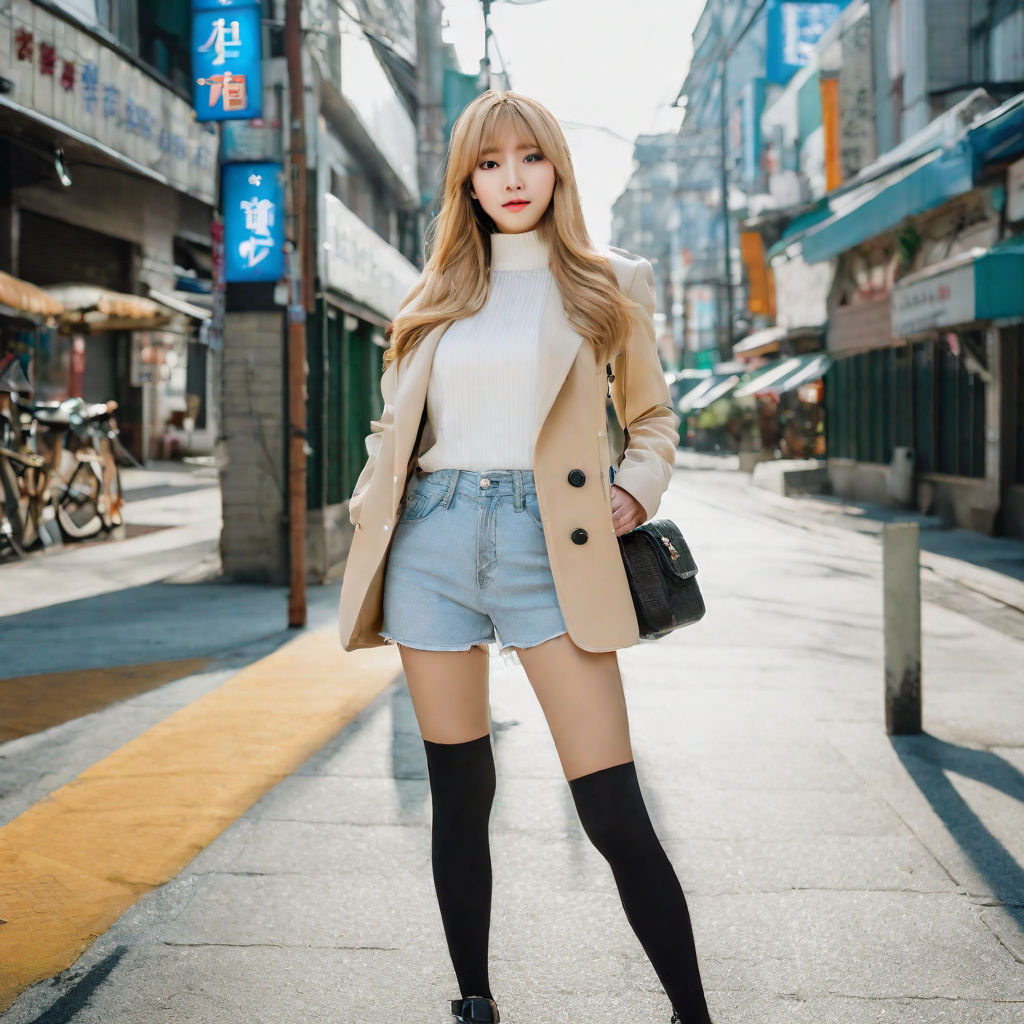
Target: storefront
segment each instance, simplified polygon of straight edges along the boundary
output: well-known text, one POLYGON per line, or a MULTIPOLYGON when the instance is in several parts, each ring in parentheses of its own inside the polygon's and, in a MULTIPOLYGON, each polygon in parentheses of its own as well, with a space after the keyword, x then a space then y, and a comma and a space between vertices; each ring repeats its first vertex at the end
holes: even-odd
POLYGON ((380 381, 383 355, 388 343, 384 331, 419 274, 416 268, 332 194, 326 194, 322 200, 324 277, 327 287, 317 298, 317 311, 308 333, 309 381, 308 415, 310 444, 313 450, 308 462, 309 554, 311 569, 324 579, 341 563, 351 537, 346 501, 366 460, 365 438, 371 421, 379 418, 381 411, 380 381))
POLYGON ((92 289, 93 298, 70 303, 61 319, 22 331, 18 345, 31 345, 32 381, 38 400, 57 400, 77 394, 89 401, 116 400, 123 444, 140 462, 160 453, 159 439, 168 418, 185 411, 185 385, 175 394, 178 378, 186 373, 186 347, 195 319, 145 298, 153 288, 172 295, 184 265, 179 249, 183 237, 208 251, 211 214, 215 197, 218 136, 213 127, 196 122, 188 97, 146 68, 150 51, 130 56, 93 31, 85 8, 61 10, 23 3, 0 11, 0 37, 13 39, 10 66, 2 72, 9 85, 0 98, 0 265, 3 269, 46 290, 92 289), (169 356, 147 385, 143 354, 169 356), (100 307, 121 295, 121 312, 100 307))
MULTIPOLYGON (((31 394, 31 383, 37 351, 51 344, 56 328, 56 318, 64 313, 64 307, 59 301, 34 285, 0 271, 0 365, 5 367, 4 379, 27 395, 31 394), (17 369, 12 367, 12 361, 17 363, 17 369)), ((6 401, 5 392, 0 401, 6 401)))
POLYGON ((1020 455, 1024 447, 1024 417, 1021 412, 1020 357, 1024 311, 1024 236, 1008 238, 987 249, 979 248, 923 269, 895 283, 892 300, 892 337, 909 345, 909 354, 900 362, 910 373, 910 435, 916 473, 925 501, 932 498, 937 512, 953 522, 984 531, 1024 536, 1024 479, 1020 455))
POLYGON ((856 336, 841 333, 836 337, 837 359, 828 376, 829 466, 836 493, 865 500, 892 501, 891 464, 897 449, 906 449, 914 468, 914 504, 952 524, 989 533, 998 532, 1024 536, 1024 467, 1019 453, 1024 449, 1024 418, 1021 414, 1021 324, 1024 313, 1024 239, 1014 238, 924 268, 893 283, 891 297, 870 307, 869 314, 858 319, 856 336))

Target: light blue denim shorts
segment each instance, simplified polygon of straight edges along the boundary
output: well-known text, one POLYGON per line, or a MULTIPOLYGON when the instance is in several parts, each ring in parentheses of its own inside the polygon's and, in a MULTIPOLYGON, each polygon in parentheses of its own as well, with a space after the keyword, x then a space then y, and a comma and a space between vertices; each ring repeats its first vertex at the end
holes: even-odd
POLYGON ((501 650, 530 647, 567 632, 560 609, 550 567, 532 470, 499 469, 480 472, 443 468, 430 473, 413 473, 407 486, 404 505, 391 542, 384 581, 381 637, 407 646, 429 650, 460 651, 497 642, 501 650))

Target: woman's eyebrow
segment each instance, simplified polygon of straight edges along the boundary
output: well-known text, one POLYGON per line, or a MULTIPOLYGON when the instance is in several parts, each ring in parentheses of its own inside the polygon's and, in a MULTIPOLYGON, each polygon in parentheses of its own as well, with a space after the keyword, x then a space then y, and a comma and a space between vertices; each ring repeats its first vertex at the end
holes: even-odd
MULTIPOLYGON (((517 151, 539 149, 539 146, 528 144, 523 144, 516 147, 517 151)), ((480 156, 481 158, 493 153, 496 153, 500 151, 497 147, 492 147, 485 150, 481 151, 480 156)))

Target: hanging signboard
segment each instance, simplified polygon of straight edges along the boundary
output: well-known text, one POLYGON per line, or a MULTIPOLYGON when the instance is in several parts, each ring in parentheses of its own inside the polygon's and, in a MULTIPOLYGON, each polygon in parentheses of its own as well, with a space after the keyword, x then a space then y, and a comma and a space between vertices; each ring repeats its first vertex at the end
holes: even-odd
POLYGON ((784 0, 776 0, 769 6, 767 18, 767 35, 766 76, 769 81, 784 84, 801 68, 807 63, 818 41, 836 19, 849 0, 834 2, 788 2, 784 0))
POLYGON ((224 256, 225 278, 227 282, 277 281, 284 276, 284 180, 282 164, 271 162, 225 165, 223 169, 222 196, 224 212, 224 256))
POLYGON ((892 333, 897 338, 910 336, 938 328, 969 323, 975 319, 975 266, 972 260, 936 273, 927 273, 897 282, 892 291, 892 333))
POLYGON ((198 121, 216 121, 260 118, 262 113, 262 56, 260 6, 253 3, 219 3, 215 0, 194 0, 192 46, 194 110, 198 121))

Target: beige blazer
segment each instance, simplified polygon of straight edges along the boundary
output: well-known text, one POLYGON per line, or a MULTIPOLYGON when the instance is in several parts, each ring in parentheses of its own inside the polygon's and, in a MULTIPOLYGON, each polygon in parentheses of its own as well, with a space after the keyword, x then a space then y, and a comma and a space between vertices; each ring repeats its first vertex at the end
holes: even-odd
MULTIPOLYGON (((607 380, 605 365, 596 363, 594 350, 568 323, 557 287, 551 287, 542 318, 539 363, 539 401, 534 448, 533 469, 546 544, 560 607, 571 639, 584 650, 603 653, 639 642, 637 622, 611 518, 606 404, 607 380)), ((385 408, 366 439, 368 458, 352 492, 349 515, 356 528, 344 573, 339 612, 339 632, 345 651, 381 645, 382 595, 387 558, 407 480, 407 469, 426 398, 433 356, 447 325, 441 325, 426 335, 398 366, 392 361, 380 379, 385 408)), ((613 359, 612 398, 618 421, 629 430, 629 442, 613 481, 638 499, 650 519, 655 516, 673 470, 679 423, 657 353, 652 319, 656 300, 652 265, 645 259, 614 248, 607 254, 622 289, 643 307, 613 359)), ((435 442, 428 422, 418 451, 422 452, 435 442)))

